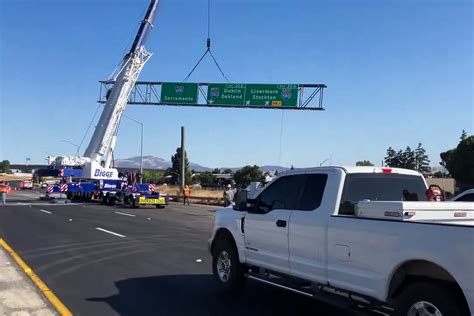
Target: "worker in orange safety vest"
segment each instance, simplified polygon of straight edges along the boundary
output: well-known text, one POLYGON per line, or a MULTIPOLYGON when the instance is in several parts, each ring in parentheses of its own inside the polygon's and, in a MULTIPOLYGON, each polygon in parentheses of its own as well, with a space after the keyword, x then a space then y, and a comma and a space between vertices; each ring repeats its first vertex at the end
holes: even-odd
POLYGON ((5 205, 6 203, 6 196, 8 192, 9 194, 10 189, 8 185, 4 184, 0 184, 0 203, 1 205, 5 205))
POLYGON ((183 205, 186 205, 186 202, 189 206, 190 204, 189 199, 190 195, 190 191, 189 186, 186 185, 183 190, 183 205))

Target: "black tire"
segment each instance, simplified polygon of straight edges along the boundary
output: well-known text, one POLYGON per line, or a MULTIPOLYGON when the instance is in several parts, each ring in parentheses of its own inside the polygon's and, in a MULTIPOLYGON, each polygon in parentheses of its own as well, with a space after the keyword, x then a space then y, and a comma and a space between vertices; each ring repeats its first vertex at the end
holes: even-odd
POLYGON ((102 200, 102 204, 107 205, 108 205, 109 201, 109 196, 108 194, 104 196, 103 196, 102 200))
POLYGON ((136 199, 135 198, 131 198, 130 200, 130 204, 131 208, 139 208, 139 205, 136 199))
POLYGON ((439 310, 443 316, 460 316, 464 315, 461 301, 455 296, 457 292, 449 288, 433 282, 418 282, 407 285, 394 300, 394 306, 395 310, 392 316, 397 316, 418 315, 417 313, 409 314, 410 310, 413 309, 417 302, 425 302, 421 304, 428 310, 433 310, 433 307, 439 310), (426 303, 433 305, 428 307, 426 303))
POLYGON ((115 204, 116 199, 115 198, 114 196, 110 196, 108 201, 108 205, 110 206, 114 206, 115 204))
POLYGON ((165 205, 155 205, 156 208, 160 209, 164 209, 165 207, 165 205))
POLYGON ((243 267, 239 260, 237 249, 235 247, 230 241, 223 239, 225 240, 217 240, 215 245, 214 245, 212 254, 213 276, 221 290, 227 292, 236 292, 241 290, 245 287, 246 280, 243 267), (230 265, 228 267, 228 272, 226 273, 222 271, 222 265, 226 260, 227 258, 230 265))

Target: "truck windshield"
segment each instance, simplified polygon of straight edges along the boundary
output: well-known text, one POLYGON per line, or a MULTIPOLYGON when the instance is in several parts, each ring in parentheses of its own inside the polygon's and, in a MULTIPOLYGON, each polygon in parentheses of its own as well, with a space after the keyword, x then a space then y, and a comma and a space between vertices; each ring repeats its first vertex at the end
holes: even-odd
POLYGON ((378 174, 362 173, 356 174, 348 174, 346 177, 340 205, 339 214, 346 215, 354 215, 354 204, 362 200, 379 201, 426 201, 425 192, 427 188, 423 180, 420 176, 405 175, 388 173, 378 174))

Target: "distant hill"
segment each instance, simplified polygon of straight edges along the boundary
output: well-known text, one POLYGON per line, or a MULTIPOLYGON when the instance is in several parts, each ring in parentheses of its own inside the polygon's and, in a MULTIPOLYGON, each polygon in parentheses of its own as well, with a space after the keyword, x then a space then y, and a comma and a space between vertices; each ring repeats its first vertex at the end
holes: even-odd
MULTIPOLYGON (((286 167, 274 165, 262 165, 264 166, 260 166, 260 168, 263 172, 274 171, 283 172, 281 171, 285 171, 291 169, 286 167)), ((229 168, 234 172, 242 168, 243 167, 236 167, 234 168, 229 168)), ((224 169, 226 168, 222 168, 220 169, 224 169)))
MULTIPOLYGON (((143 169, 153 169, 164 170, 171 167, 172 165, 171 161, 166 160, 162 158, 151 156, 143 156, 143 169)), ((121 168, 131 168, 138 169, 140 166, 140 156, 137 156, 129 158, 123 159, 119 159, 115 160, 115 166, 121 168)), ((211 170, 211 169, 192 162, 190 162, 190 169, 198 171, 207 171, 211 170)))
MULTIPOLYGON (((171 167, 172 165, 171 161, 162 158, 151 156, 143 156, 143 169, 153 169, 164 170, 171 167)), ((133 157, 122 159, 115 159, 115 166, 119 168, 129 168, 138 169, 140 166, 140 156, 133 157)), ((284 171, 290 168, 280 166, 272 165, 265 165, 260 167, 263 172, 271 171, 275 170, 279 172, 284 171)), ((206 171, 212 171, 214 168, 205 167, 196 163, 190 162, 190 169, 201 172, 206 171)), ((235 172, 243 167, 237 167, 235 168, 230 168, 235 172)))
POLYGON ((264 172, 271 171, 276 171, 280 172, 285 171, 291 169, 286 167, 274 165, 264 165, 259 168, 264 172))

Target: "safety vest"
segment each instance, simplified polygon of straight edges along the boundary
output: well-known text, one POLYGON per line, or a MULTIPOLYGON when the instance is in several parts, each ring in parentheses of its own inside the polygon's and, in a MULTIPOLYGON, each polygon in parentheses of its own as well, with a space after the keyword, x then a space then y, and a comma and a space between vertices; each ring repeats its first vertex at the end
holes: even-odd
POLYGON ((7 193, 8 193, 9 190, 7 185, 0 184, 0 192, 7 193))
POLYGON ((190 195, 190 189, 188 188, 184 188, 183 190, 183 194, 185 197, 189 197, 190 195))

